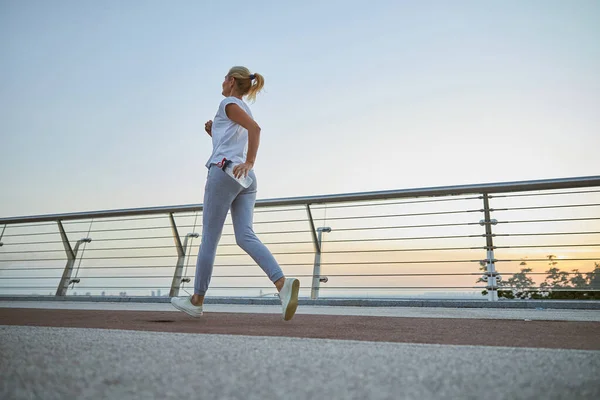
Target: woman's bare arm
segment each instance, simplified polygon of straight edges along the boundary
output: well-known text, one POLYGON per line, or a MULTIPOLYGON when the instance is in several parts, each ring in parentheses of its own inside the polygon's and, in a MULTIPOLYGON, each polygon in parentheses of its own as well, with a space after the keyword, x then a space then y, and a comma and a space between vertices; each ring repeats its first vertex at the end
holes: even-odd
POLYGON ((246 164, 254 165, 256 158, 260 140, 260 134, 261 128, 240 106, 234 103, 231 103, 226 106, 225 110, 228 118, 248 130, 248 148, 246 160, 246 164))

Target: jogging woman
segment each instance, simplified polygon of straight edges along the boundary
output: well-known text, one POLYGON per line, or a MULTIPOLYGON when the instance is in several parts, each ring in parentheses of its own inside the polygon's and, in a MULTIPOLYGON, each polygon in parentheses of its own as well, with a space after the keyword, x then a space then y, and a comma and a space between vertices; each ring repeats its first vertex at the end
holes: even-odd
POLYGON ((256 199, 257 183, 253 169, 258 151, 261 129, 253 117, 250 109, 243 98, 253 101, 264 86, 264 78, 258 73, 251 74, 246 67, 237 66, 230 69, 222 84, 222 95, 226 97, 221 102, 213 121, 208 121, 205 125, 206 132, 212 137, 213 151, 206 165, 208 172, 203 205, 203 224, 202 237, 197 262, 193 296, 172 298, 171 302, 174 307, 194 317, 202 317, 204 300, 211 278, 217 249, 227 214, 230 209, 237 244, 254 259, 277 288, 282 304, 282 315, 284 320, 290 320, 296 311, 298 303, 299 280, 294 278, 286 278, 275 258, 253 231, 253 212, 256 199))

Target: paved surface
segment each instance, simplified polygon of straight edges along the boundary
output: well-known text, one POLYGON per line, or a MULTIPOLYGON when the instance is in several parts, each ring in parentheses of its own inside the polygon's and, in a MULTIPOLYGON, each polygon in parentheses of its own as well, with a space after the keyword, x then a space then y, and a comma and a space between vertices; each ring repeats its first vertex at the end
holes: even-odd
POLYGON ((195 319, 175 310, 168 304, 56 302, 40 303, 26 302, 0 302, 0 399, 196 399, 450 399, 600 399, 600 317, 597 310, 500 310, 396 307, 380 308, 303 306, 291 322, 283 322, 277 306, 207 305, 205 317, 195 319))
POLYGON ((2 377, 0 395, 2 399, 270 399, 522 399, 600 399, 600 351, 591 351, 436 345, 265 337, 172 333, 95 329, 0 326, 0 373, 2 377))
MULTIPOLYGON (((460 318, 483 319, 509 319, 532 320, 593 321, 600 322, 600 310, 568 310, 546 309, 503 309, 416 307, 356 307, 334 306, 300 306, 297 312, 298 315, 310 314, 327 315, 351 315, 424 318, 460 318)), ((55 309, 106 310, 166 311, 180 312, 167 303, 100 302, 64 301, 37 302, 27 301, 0 301, 0 308, 32 308, 55 309)), ((260 313, 277 314, 281 312, 280 306, 265 305, 209 304, 204 306, 207 313, 215 312, 246 313, 260 313)))
POLYGON ((413 343, 431 343, 448 344, 556 348, 600 350, 600 322, 493 320, 438 318, 405 318, 343 315, 296 315, 291 322, 283 322, 280 314, 219 313, 207 313, 201 318, 193 318, 181 312, 93 310, 24 309, 10 308, 0 308, 0 321, 5 325, 122 329, 127 330, 265 336, 279 336, 413 343))

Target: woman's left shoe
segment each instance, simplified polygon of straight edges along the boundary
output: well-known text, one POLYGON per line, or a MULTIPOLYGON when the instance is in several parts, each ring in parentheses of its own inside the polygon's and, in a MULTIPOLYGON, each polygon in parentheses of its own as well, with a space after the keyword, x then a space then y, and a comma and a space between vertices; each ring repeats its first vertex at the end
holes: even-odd
POLYGON ((191 303, 191 296, 187 297, 175 297, 171 298, 171 304, 179 310, 184 312, 193 317, 201 317, 203 314, 203 310, 202 306, 196 306, 191 303))
POLYGON ((295 278, 286 278, 282 289, 279 294, 282 304, 282 315, 284 320, 288 321, 292 319, 296 311, 298 304, 298 296, 299 292, 300 284, 299 280, 295 278))

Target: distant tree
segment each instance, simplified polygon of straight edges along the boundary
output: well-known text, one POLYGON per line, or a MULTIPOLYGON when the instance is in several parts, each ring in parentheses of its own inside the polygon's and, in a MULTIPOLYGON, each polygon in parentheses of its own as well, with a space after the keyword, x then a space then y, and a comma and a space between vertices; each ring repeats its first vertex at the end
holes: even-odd
POLYGON ((549 262, 548 264, 550 267, 548 271, 546 271, 547 276, 544 282, 540 284, 540 289, 546 289, 562 287, 567 287, 569 280, 569 274, 565 272, 561 272, 559 268, 555 267, 559 262, 555 261, 556 257, 555 255, 548 255, 549 262))
MULTIPOLYGON (((535 284, 532 278, 526 274, 533 272, 531 268, 527 267, 527 263, 523 260, 520 264, 521 268, 520 272, 513 274, 513 276, 505 280, 498 279, 498 286, 505 288, 498 291, 498 297, 526 299, 600 299, 600 262, 594 262, 594 271, 583 274, 577 269, 573 269, 571 273, 565 271, 561 271, 557 266, 558 262, 555 255, 547 255, 549 268, 546 272, 546 278, 540 285, 539 290, 534 288, 535 284), (578 289, 580 290, 564 290, 566 289, 578 289), (589 292, 581 289, 590 289, 589 292)), ((483 262, 479 268, 484 272, 487 270, 483 262)), ((488 282, 482 276, 477 282, 488 282)), ((481 294, 486 295, 488 291, 484 290, 481 294)))
POLYGON ((589 273, 586 273, 587 284, 590 289, 595 290, 600 290, 600 262, 595 262, 595 267, 593 271, 589 273))
MULTIPOLYGON (((595 299, 600 297, 600 293, 592 291, 586 291, 581 289, 590 289, 591 279, 597 275, 594 272, 588 273, 584 276, 578 269, 573 269, 571 273, 565 271, 561 271, 555 267, 557 263, 553 254, 548 256, 550 268, 547 272, 546 280, 539 286, 547 298, 556 299, 595 299), (578 289, 580 290, 564 290, 566 289, 578 289), (562 289, 560 290, 552 290, 554 289, 562 289)), ((595 263, 596 270, 598 267, 598 263, 595 263)))
POLYGON ((588 280, 584 277, 582 273, 580 273, 578 269, 573 269, 572 272, 571 277, 569 280, 570 283, 573 288, 586 288, 590 285, 589 284, 588 280))
POLYGON ((526 275, 532 271, 532 269, 528 267, 524 268, 521 268, 521 271, 515 274, 504 282, 504 286, 507 286, 511 288, 511 292, 503 291, 499 293, 499 297, 516 298, 523 299, 531 297, 531 293, 530 288, 534 286, 533 279, 526 275))
POLYGON ((569 272, 560 271, 559 268, 554 267, 545 272, 547 275, 545 281, 540 284, 541 289, 564 288, 569 286, 569 272))
POLYGON ((515 274, 510 278, 506 282, 507 285, 516 289, 526 289, 534 286, 534 282, 531 278, 526 275, 533 270, 530 268, 522 268, 520 272, 515 274))

